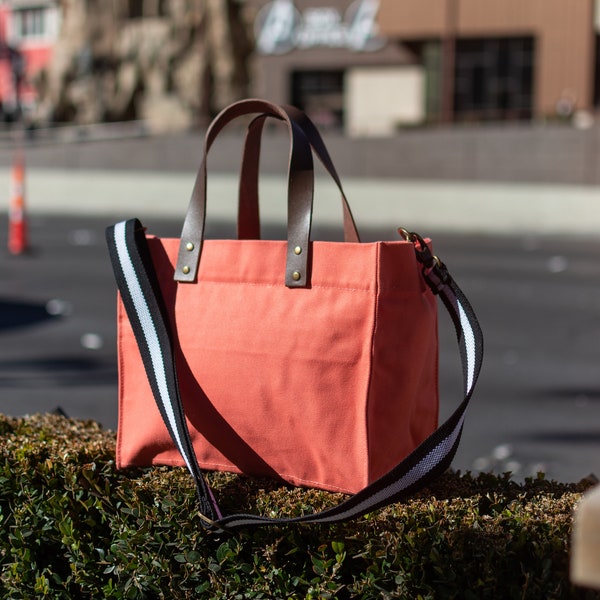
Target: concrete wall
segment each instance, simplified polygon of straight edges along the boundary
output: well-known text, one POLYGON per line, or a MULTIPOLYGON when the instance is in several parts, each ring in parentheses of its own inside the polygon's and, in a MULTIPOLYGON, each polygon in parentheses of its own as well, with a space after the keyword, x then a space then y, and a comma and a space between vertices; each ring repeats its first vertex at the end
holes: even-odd
MULTIPOLYGON (((329 133, 323 136, 341 177, 390 177, 412 179, 560 183, 600 185, 600 126, 582 130, 566 125, 522 125, 435 128, 403 130, 391 138, 351 139, 339 133, 329 133)), ((66 143, 47 141, 30 142, 25 149, 28 169, 39 167, 173 171, 196 171, 202 156, 203 134, 199 131, 194 133, 114 140, 87 141, 66 143)), ((238 172, 243 140, 243 130, 227 128, 218 138, 209 158, 209 172, 238 172)), ((265 131, 261 157, 261 170, 268 173, 285 173, 288 151, 282 127, 278 125, 265 131)), ((15 151, 5 142, 0 147, 0 167, 10 165, 15 151)))

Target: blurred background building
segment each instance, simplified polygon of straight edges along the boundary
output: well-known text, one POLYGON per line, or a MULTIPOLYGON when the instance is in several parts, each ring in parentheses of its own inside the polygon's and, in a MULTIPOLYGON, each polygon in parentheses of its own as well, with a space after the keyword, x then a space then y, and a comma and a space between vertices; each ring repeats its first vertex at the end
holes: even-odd
POLYGON ((589 0, 496 0, 492 2, 469 0, 365 0, 351 3, 340 1, 282 0, 264 3, 255 21, 258 75, 254 83, 261 93, 279 100, 286 100, 323 115, 323 121, 343 123, 348 134, 391 134, 400 126, 445 122, 567 118, 579 111, 593 111, 600 102, 598 90, 598 61, 599 1, 589 0))
POLYGON ((600 0, 494 0, 352 0, 13 0, 0 0, 0 96, 5 120, 11 120, 21 107, 28 122, 39 124, 62 122, 88 123, 141 120, 155 130, 184 128, 205 123, 215 112, 238 97, 257 96, 301 106, 321 127, 339 129, 351 136, 387 136, 402 128, 453 122, 572 120, 588 124, 600 104, 599 65, 600 0))
POLYGON ((425 113, 428 119, 459 120, 504 120, 567 116, 575 110, 592 110, 597 103, 599 2, 595 0, 498 0, 494 2, 481 2, 477 0, 428 0, 395 2, 391 0, 381 0, 379 20, 381 28, 388 36, 412 49, 418 62, 425 71, 427 90, 425 113))
POLYGON ((54 0, 0 0, 0 100, 1 116, 4 121, 13 121, 19 119, 22 111, 31 113, 36 107, 38 95, 35 85, 37 76, 48 67, 52 59, 54 46, 59 34, 59 11, 58 2, 54 0))

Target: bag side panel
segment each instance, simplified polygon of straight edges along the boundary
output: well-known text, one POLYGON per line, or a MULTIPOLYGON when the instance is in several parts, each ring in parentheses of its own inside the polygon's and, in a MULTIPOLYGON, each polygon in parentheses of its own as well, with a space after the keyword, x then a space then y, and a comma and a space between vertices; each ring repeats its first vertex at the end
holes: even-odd
POLYGON ((421 268, 416 262, 413 245, 405 242, 380 243, 379 264, 379 292, 377 302, 371 385, 368 412, 370 481, 377 479, 395 466, 436 429, 438 421, 438 344, 436 299, 421 278, 421 268))

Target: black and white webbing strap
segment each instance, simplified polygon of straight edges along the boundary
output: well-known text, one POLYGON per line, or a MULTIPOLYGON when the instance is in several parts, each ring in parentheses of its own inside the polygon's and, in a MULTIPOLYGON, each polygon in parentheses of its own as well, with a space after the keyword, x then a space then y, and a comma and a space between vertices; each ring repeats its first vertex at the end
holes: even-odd
POLYGON ((437 257, 432 256, 421 238, 415 234, 408 234, 407 240, 414 242, 418 260, 423 264, 423 276, 435 294, 439 295, 450 314, 455 325, 463 368, 464 400, 447 420, 403 461, 389 472, 340 504, 322 512, 294 518, 275 519, 249 514, 221 515, 215 499, 203 476, 195 456, 178 388, 172 343, 159 288, 142 225, 136 218, 119 223, 107 229, 107 237, 112 263, 121 297, 136 338, 154 397, 169 432, 196 484, 202 520, 206 527, 215 531, 270 524, 311 523, 332 523, 346 521, 408 497, 441 474, 449 467, 459 443, 466 411, 480 370, 483 353, 483 336, 476 317, 468 301, 437 257))

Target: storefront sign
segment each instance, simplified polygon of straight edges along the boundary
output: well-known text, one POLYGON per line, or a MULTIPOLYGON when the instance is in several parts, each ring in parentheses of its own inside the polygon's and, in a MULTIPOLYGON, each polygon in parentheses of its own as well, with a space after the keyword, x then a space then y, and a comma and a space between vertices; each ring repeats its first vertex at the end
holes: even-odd
POLYGON ((301 13, 294 4, 293 0, 274 0, 263 7, 257 16, 255 27, 258 50, 264 54, 284 54, 295 49, 305 49, 319 47, 344 48, 360 52, 367 52, 381 49, 387 42, 377 35, 376 16, 380 0, 358 0, 352 3, 343 16, 338 9, 331 7, 315 7, 306 9, 301 13))

